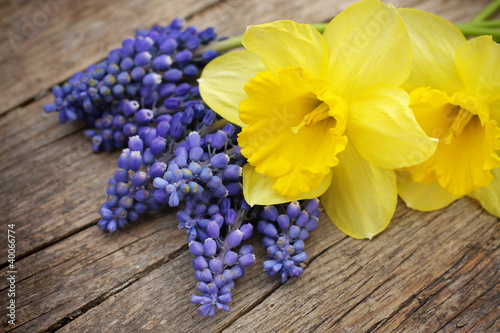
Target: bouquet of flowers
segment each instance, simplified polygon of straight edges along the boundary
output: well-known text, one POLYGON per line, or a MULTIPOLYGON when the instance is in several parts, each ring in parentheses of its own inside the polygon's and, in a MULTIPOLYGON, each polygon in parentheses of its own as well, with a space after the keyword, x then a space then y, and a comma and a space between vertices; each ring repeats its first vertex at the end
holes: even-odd
POLYGON ((95 152, 123 149, 106 189, 107 197, 99 211, 102 218, 96 224, 104 231, 113 232, 151 210, 178 206, 179 228, 186 230, 198 294, 190 298, 203 316, 213 316, 216 309, 228 311, 235 283, 255 261, 252 247, 244 242, 252 236, 254 228, 262 234, 268 257, 262 268, 271 276, 278 275, 283 283, 304 273, 305 241, 316 227, 322 209, 341 231, 352 237, 370 239, 386 228, 394 213, 399 194, 408 207, 424 211, 437 210, 466 195, 478 200, 487 211, 500 218, 500 87, 496 78, 500 71, 500 46, 492 39, 499 36, 488 19, 500 6, 496 0, 473 21, 459 27, 467 34, 486 35, 467 40, 456 26, 437 16, 415 9, 398 9, 377 0, 361 0, 325 24, 306 25, 284 20, 248 27, 242 38, 218 39, 212 27, 201 31, 178 18, 166 26, 155 26, 123 41, 122 47, 111 51, 107 59, 77 74, 64 85, 53 87, 54 104, 46 105, 45 112, 58 112, 60 121, 86 121, 89 127, 85 132, 95 152))

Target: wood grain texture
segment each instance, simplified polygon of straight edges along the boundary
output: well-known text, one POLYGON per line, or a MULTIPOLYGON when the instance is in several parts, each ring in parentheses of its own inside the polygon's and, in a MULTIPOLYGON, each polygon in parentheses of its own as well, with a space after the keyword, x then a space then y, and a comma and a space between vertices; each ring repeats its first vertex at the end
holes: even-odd
MULTIPOLYGON (((121 235, 110 235, 103 233, 95 227, 89 228, 46 249, 39 251, 23 260, 18 265, 19 276, 17 285, 23 296, 18 304, 17 314, 20 318, 17 331, 24 332, 33 332, 37 330, 52 330, 65 323, 66 318, 77 314, 86 308, 91 307, 138 280, 161 263, 166 263, 181 250, 185 251, 187 247, 185 241, 183 232, 176 229, 178 223, 173 212, 166 216, 164 215, 144 219, 144 223, 128 229, 121 235)), ((2 280, 1 290, 6 287, 2 280)), ((2 272, 6 276, 6 268, 2 272)))
MULTIPOLYGON (((16 223, 18 282, 18 326, 10 327, 6 322, 6 239, 0 236, 0 331, 29 332, 316 332, 500 332, 500 221, 484 211, 472 199, 463 199, 440 211, 424 213, 409 210, 400 201, 389 228, 370 242, 347 238, 322 214, 319 228, 306 240, 307 263, 304 275, 283 285, 262 272, 261 266, 266 256, 259 236, 252 239, 258 260, 237 284, 229 313, 217 313, 213 319, 201 318, 188 298, 195 292, 195 281, 184 232, 176 229, 175 210, 159 212, 112 235, 100 232, 94 225, 99 218, 97 210, 105 197, 105 184, 115 169, 117 153, 92 154, 80 124, 59 125, 56 115, 45 115, 40 107, 53 99, 47 92, 51 85, 66 80, 74 73, 103 58, 136 28, 167 22, 176 16, 187 16, 189 23, 203 27, 214 26, 220 35, 232 36, 243 33, 245 26, 280 19, 291 19, 301 22, 327 21, 355 1, 246 0, 126 1, 61 1, 57 12, 32 36, 24 40, 15 54, 9 43, 8 32, 20 34, 26 18, 31 21, 41 10, 41 3, 53 3, 57 0, 33 1, 10 0, 0 2, 0 12, 9 14, 0 17, 0 70, 2 74, 0 102, 0 212, 0 224, 4 231, 7 223, 16 223)), ((414 7, 435 13, 455 22, 467 21, 490 1, 396 0, 396 7, 414 7)))

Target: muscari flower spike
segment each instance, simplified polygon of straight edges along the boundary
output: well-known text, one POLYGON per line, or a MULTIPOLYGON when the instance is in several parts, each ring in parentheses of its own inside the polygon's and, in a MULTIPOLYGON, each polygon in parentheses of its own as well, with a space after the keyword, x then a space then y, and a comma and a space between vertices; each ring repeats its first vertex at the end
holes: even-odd
POLYGON ((305 241, 311 232, 317 228, 320 212, 318 208, 319 200, 317 199, 303 201, 302 205, 296 201, 286 205, 274 205, 264 207, 261 212, 261 220, 258 224, 257 229, 260 233, 264 235, 263 244, 266 248, 269 260, 265 261, 263 265, 264 270, 271 276, 280 275, 282 283, 285 283, 289 277, 295 277, 303 274, 303 268, 299 265, 308 258, 304 251, 305 241), (281 215, 279 210, 283 210, 281 215))

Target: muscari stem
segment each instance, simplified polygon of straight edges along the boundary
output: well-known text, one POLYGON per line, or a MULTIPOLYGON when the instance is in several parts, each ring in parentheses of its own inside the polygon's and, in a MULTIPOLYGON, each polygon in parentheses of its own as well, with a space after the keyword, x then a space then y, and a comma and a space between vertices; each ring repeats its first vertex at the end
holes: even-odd
POLYGON ((204 136, 207 134, 214 132, 217 130, 222 129, 225 125, 229 123, 228 121, 224 119, 221 119, 216 121, 210 125, 204 128, 203 129, 199 134, 203 137, 204 136))
POLYGON ((495 14, 500 8, 500 0, 494 0, 488 5, 478 14, 470 21, 475 23, 484 21, 486 20, 495 14))

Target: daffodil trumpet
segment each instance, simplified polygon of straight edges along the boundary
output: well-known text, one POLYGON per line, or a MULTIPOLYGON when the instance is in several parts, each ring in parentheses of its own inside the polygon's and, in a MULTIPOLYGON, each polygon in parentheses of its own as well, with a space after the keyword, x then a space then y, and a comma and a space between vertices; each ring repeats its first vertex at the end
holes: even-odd
POLYGON ((321 196, 322 205, 337 227, 354 238, 371 238, 386 228, 395 210, 397 199, 397 185, 395 169, 409 168, 426 160, 435 153, 438 140, 429 137, 418 124, 409 106, 410 98, 400 86, 408 79, 412 65, 411 43, 404 23, 396 8, 376 0, 363 0, 351 6, 327 24, 322 35, 313 26, 287 21, 280 21, 248 27, 241 41, 246 50, 228 53, 214 60, 205 67, 199 82, 201 96, 213 110, 226 119, 242 127, 238 140, 242 153, 248 161, 243 170, 243 189, 245 198, 250 205, 268 205, 321 196))

